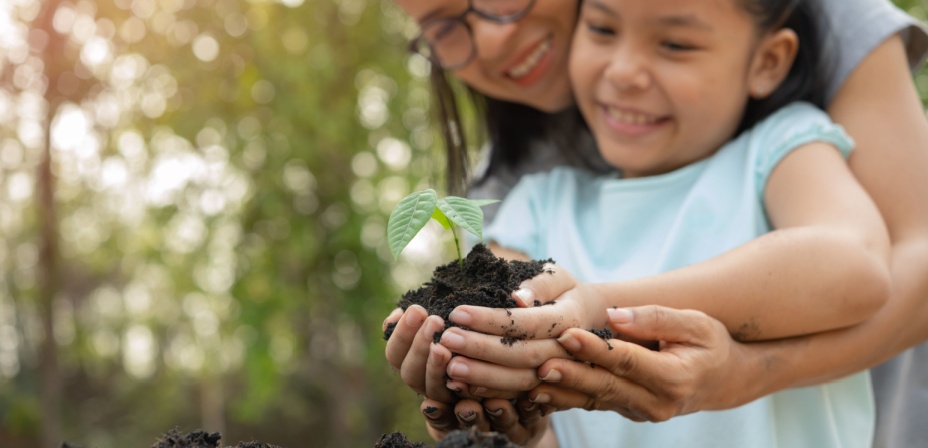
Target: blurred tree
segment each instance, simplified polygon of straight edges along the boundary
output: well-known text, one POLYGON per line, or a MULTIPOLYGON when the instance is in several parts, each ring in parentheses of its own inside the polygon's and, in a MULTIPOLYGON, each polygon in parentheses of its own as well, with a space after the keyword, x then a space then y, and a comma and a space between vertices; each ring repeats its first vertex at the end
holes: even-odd
MULTIPOLYGON (((419 400, 384 363, 380 324, 402 291, 420 282, 451 253, 434 254, 435 234, 425 233, 394 263, 383 240, 387 211, 413 189, 441 186, 438 143, 430 122, 425 60, 402 52, 416 28, 387 0, 8 0, 0 2, 0 161, 0 439, 4 448, 56 446, 61 439, 92 447, 144 447, 169 428, 221 430, 227 443, 254 438, 289 447, 371 446, 381 433, 401 429, 417 440, 428 440, 418 413, 419 400)), ((914 15, 926 18, 922 0, 897 1, 914 15)), ((916 80, 928 102, 928 70, 921 71, 916 80)))

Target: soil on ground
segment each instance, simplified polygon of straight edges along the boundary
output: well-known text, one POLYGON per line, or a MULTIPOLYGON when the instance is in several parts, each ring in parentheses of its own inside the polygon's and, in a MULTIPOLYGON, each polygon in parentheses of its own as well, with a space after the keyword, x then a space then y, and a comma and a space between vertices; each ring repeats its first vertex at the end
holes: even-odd
MULTIPOLYGON (((472 428, 468 430, 457 430, 450 433, 430 448, 519 448, 519 446, 510 442, 506 436, 502 434, 494 432, 481 432, 472 428)), ((391 434, 384 434, 374 448, 429 448, 429 446, 419 442, 410 442, 402 432, 395 432, 391 434)))
MULTIPOLYGON (((219 442, 221 437, 220 433, 216 432, 211 433, 201 430, 196 430, 186 434, 181 433, 178 428, 174 428, 166 433, 153 444, 151 448, 220 448, 219 442)), ((241 442, 234 446, 228 446, 224 448, 282 448, 278 446, 255 441, 241 442)))
MULTIPOLYGON (((477 244, 464 260, 463 266, 456 260, 436 268, 431 279, 420 288, 406 292, 397 305, 404 310, 415 304, 422 306, 431 314, 440 316, 448 323, 448 316, 453 309, 460 305, 472 305, 495 308, 513 308, 517 306, 515 300, 511 298, 511 293, 517 289, 522 282, 542 273, 545 263, 553 263, 553 260, 508 261, 494 256, 484 244, 477 244)), ((392 334, 395 324, 390 324, 383 334, 386 341, 392 334)))

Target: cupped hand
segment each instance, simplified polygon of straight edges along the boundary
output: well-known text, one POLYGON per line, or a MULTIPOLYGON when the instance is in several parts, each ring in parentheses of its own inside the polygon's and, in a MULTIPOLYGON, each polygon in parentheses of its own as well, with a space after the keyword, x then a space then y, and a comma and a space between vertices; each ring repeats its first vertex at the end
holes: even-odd
POLYGON ((548 415, 553 411, 550 407, 533 403, 525 399, 519 400, 490 399, 481 402, 465 399, 453 405, 429 399, 425 399, 419 408, 426 420, 428 432, 435 440, 439 440, 453 430, 475 427, 482 431, 493 431, 505 434, 510 441, 524 447, 535 447, 546 437, 551 437, 548 415))
POLYGON ((656 306, 608 310, 612 331, 638 339, 661 341, 658 352, 636 344, 614 339, 607 342, 592 333, 577 329, 566 330, 557 340, 581 362, 562 359, 550 359, 537 370, 543 383, 529 393, 530 400, 560 409, 581 408, 592 410, 612 410, 632 420, 657 422, 701 410, 715 410, 729 408, 739 401, 738 392, 749 380, 740 368, 746 368, 748 362, 743 345, 734 341, 720 322, 698 311, 674 309, 656 306))
POLYGON ((435 333, 443 331, 445 327, 444 321, 438 316, 430 316, 424 308, 414 304, 405 311, 396 310, 384 321, 383 328, 392 323, 396 324, 392 334, 387 342, 385 353, 388 361, 393 368, 399 371, 403 382, 417 393, 433 399, 450 403, 454 398, 451 392, 446 386, 445 371, 452 356, 448 350, 437 344, 433 344, 435 333))

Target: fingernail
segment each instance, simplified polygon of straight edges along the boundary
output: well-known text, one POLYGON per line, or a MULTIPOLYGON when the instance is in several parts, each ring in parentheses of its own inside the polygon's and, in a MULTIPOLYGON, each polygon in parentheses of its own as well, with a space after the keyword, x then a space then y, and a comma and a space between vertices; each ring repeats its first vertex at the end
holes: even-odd
POLYGON ((441 318, 436 316, 430 316, 425 320, 426 328, 426 333, 430 336, 435 333, 440 332, 444 330, 444 325, 441 321, 441 318))
POLYGON ((443 334, 441 338, 441 344, 451 350, 457 350, 465 348, 465 338, 461 335, 453 331, 448 331, 443 334))
POLYGON ((449 318, 452 322, 465 327, 470 325, 472 321, 472 316, 464 310, 455 309, 449 314, 449 318))
POLYGON ((407 310, 405 321, 407 325, 414 327, 419 327, 423 322, 425 318, 423 317, 421 313, 415 312, 410 312, 410 310, 407 310))
POLYGON ((522 405, 523 410, 527 412, 529 412, 534 411, 538 406, 536 402, 535 404, 535 401, 530 399, 530 402, 522 405))
POLYGON ((431 418, 435 418, 439 417, 439 410, 437 407, 429 406, 424 409, 423 408, 423 412, 427 417, 431 418))
POLYGON ((533 403, 540 404, 545 404, 550 402, 550 396, 544 393, 538 393, 534 398, 530 398, 530 399, 533 403))
POLYGON ((462 391, 462 387, 457 383, 448 382, 445 387, 452 391, 460 393, 462 391))
POLYGON ((608 308, 607 313, 608 317, 611 322, 617 324, 625 324, 633 322, 633 314, 630 310, 622 308, 608 308))
POLYGON ((473 390, 473 394, 479 396, 480 396, 486 393, 487 392, 487 388, 485 387, 477 387, 473 390))
POLYGON ((492 410, 485 408, 486 413, 492 417, 498 417, 502 415, 503 413, 503 408, 492 410))
POLYGON ((551 369, 545 376, 540 378, 543 381, 549 383, 559 383, 562 379, 562 375, 559 371, 555 369, 551 369))
POLYGON ((399 316, 401 316, 403 311, 400 309, 394 309, 387 317, 383 322, 382 327, 382 328, 386 329, 388 323, 397 321, 399 316))
POLYGON ((534 293, 532 290, 525 288, 521 288, 513 292, 513 295, 516 300, 521 302, 520 306, 527 307, 534 303, 535 297, 534 293))
POLYGON ((478 414, 474 411, 469 411, 471 412, 463 413, 459 413, 457 414, 460 420, 464 421, 469 423, 474 421, 476 419, 477 415, 478 414))
POLYGON ((578 352, 581 348, 581 343, 569 333, 567 333, 562 335, 557 339, 560 344, 566 349, 571 352, 578 352))
POLYGON ((461 379, 462 377, 466 377, 469 372, 469 367, 465 364, 461 362, 452 362, 448 368, 448 372, 451 377, 461 379))
POLYGON ((440 352, 436 346, 431 345, 428 361, 432 365, 440 367, 444 361, 444 355, 440 352))

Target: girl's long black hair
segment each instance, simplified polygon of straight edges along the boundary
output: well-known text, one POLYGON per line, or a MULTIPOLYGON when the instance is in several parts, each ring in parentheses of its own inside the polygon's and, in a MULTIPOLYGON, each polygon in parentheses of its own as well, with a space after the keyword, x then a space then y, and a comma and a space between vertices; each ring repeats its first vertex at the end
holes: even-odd
MULTIPOLYGON (((780 108, 797 101, 806 101, 824 109, 826 105, 826 87, 831 63, 824 56, 826 30, 822 30, 815 16, 821 13, 817 0, 736 0, 753 16, 761 33, 789 27, 797 34, 800 42, 796 58, 787 77, 771 95, 759 100, 750 99, 737 132, 742 132, 780 108)), ((540 141, 550 142, 568 159, 583 163, 588 161, 582 159, 574 147, 580 134, 587 129, 578 110, 573 106, 562 112, 547 113, 526 105, 488 97, 465 85, 468 92, 467 98, 473 105, 477 126, 473 134, 486 139, 490 150, 488 167, 477 183, 504 169, 513 169, 526 161, 532 148, 540 141)), ((446 187, 449 194, 463 195, 470 180, 470 160, 465 129, 458 104, 459 99, 452 84, 458 82, 433 62, 430 78, 434 101, 446 151, 446 187)))

